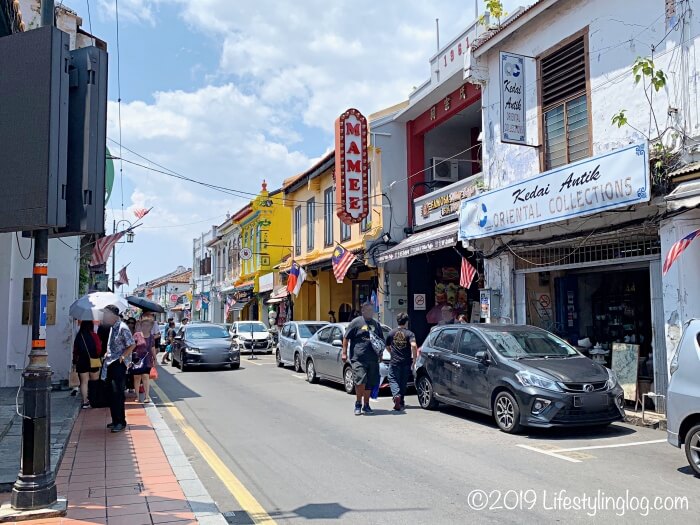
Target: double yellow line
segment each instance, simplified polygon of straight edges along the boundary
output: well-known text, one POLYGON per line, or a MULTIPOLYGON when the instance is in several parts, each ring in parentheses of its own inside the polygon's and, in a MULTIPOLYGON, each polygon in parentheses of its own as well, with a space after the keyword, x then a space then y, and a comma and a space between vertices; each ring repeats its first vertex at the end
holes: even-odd
POLYGON ((151 389, 154 389, 168 412, 185 435, 198 451, 226 488, 237 501, 241 507, 255 523, 272 525, 276 523, 269 515, 262 506, 250 492, 225 464, 213 450, 186 421, 182 413, 175 406, 162 389, 152 383, 151 389))

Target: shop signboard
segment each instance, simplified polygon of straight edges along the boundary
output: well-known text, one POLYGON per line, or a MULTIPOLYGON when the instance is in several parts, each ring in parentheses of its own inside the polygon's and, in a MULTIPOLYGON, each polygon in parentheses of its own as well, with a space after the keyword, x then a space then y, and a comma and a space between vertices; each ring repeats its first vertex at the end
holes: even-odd
POLYGON ((336 184, 337 214, 341 221, 346 224, 359 223, 369 215, 368 143, 367 134, 368 130, 366 118, 356 109, 348 109, 335 121, 335 174, 336 184))
POLYGON ((478 195, 461 203, 459 238, 465 240, 487 237, 605 211, 650 201, 650 186, 648 152, 646 143, 630 146, 554 169, 511 185, 478 195))
POLYGON ((414 213, 416 228, 418 229, 454 219, 459 213, 461 202, 476 195, 482 175, 478 174, 457 182, 418 198, 414 199, 414 213))
POLYGON ((261 276, 258 281, 258 292, 263 293, 272 291, 274 287, 274 273, 268 273, 261 276))
POLYGON ((525 94, 525 57, 510 53, 500 52, 500 93, 502 142, 526 145, 525 94))

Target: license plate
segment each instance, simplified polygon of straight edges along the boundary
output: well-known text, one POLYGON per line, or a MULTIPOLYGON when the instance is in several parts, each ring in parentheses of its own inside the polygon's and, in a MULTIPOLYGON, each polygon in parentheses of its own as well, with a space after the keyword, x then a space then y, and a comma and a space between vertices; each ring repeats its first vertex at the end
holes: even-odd
POLYGON ((586 408, 604 408, 607 404, 607 394, 590 394, 578 396, 575 397, 580 397, 581 404, 579 406, 586 408))

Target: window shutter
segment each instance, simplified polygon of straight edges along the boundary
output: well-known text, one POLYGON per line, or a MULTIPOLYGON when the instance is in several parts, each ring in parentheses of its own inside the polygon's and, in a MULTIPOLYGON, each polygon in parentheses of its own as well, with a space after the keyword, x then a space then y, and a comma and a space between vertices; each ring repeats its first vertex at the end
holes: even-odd
POLYGON ((542 102, 545 110, 552 105, 572 97, 586 90, 585 48, 583 36, 572 42, 561 49, 545 58, 541 62, 542 90, 542 102))

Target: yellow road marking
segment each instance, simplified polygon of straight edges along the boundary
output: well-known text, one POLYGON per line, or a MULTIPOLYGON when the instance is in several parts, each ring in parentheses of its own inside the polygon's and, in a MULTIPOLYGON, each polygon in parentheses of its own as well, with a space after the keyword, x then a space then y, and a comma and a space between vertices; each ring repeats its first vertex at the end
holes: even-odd
POLYGON ((161 388, 152 383, 150 387, 154 389, 168 412, 183 432, 240 505, 242 510, 256 523, 272 525, 276 523, 268 514, 263 507, 211 448, 186 421, 181 412, 175 406, 161 388))

